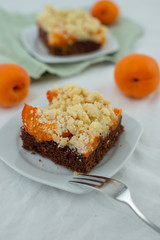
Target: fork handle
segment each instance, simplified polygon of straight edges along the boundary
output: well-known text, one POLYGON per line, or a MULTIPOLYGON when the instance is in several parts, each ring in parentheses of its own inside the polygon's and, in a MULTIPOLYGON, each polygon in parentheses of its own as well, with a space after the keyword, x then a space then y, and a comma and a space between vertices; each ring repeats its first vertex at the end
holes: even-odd
POLYGON ((135 214, 149 226, 153 229, 159 233, 160 233, 160 228, 151 221, 144 216, 143 214, 137 207, 134 203, 132 199, 129 191, 125 191, 123 195, 122 193, 117 196, 116 195, 116 200, 118 200, 125 203, 133 210, 135 214))

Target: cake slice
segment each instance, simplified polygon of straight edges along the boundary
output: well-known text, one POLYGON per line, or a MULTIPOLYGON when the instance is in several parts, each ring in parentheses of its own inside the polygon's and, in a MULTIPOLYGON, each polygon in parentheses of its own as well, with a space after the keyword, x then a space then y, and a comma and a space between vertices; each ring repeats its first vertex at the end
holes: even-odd
POLYGON ((79 54, 92 52, 98 49, 105 43, 106 39, 106 27, 101 24, 99 20, 91 16, 85 12, 81 10, 76 9, 66 10, 56 10, 47 4, 44 11, 37 16, 37 23, 39 31, 39 36, 42 41, 47 48, 49 53, 62 56, 79 54))
POLYGON ((121 116, 122 110, 111 106, 109 101, 104 100, 102 95, 99 92, 95 91, 89 94, 87 90, 76 85, 68 84, 62 87, 55 86, 52 90, 47 92, 47 96, 49 103, 47 106, 40 108, 39 106, 33 107, 29 105, 25 105, 22 112, 23 127, 21 127, 21 136, 23 143, 23 147, 28 150, 37 152, 39 154, 50 159, 57 164, 64 166, 67 168, 80 173, 88 173, 97 165, 104 156, 114 145, 123 131, 123 127, 121 124, 121 116))

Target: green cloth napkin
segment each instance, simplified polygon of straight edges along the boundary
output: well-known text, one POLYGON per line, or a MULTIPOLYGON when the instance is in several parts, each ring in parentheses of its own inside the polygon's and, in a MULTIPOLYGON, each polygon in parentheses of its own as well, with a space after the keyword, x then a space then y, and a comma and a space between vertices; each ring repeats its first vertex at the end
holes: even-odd
POLYGON ((1 9, 0 10, 0 63, 16 63, 24 67, 32 78, 37 79, 44 73, 47 72, 63 77, 70 76, 79 73, 89 66, 89 65, 101 62, 108 61, 115 63, 122 57, 129 53, 129 50, 132 44, 142 32, 142 27, 138 24, 126 18, 121 17, 118 22, 109 28, 111 32, 115 37, 119 43, 120 50, 114 54, 97 57, 93 59, 80 62, 73 63, 53 64, 46 64, 41 62, 35 58, 30 55, 23 46, 20 39, 20 34, 23 28, 27 26, 35 23, 36 14, 25 15, 9 13, 1 9))

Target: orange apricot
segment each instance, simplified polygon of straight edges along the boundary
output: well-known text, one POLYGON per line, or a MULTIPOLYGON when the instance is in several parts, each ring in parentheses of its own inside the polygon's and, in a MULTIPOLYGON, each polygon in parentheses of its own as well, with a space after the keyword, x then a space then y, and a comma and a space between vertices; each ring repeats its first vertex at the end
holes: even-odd
POLYGON ((54 123, 49 124, 44 122, 42 122, 40 121, 40 117, 37 113, 37 107, 33 107, 29 105, 25 104, 25 105, 22 112, 22 121, 26 131, 27 132, 31 135, 35 136, 39 141, 49 141, 53 140, 52 133, 51 135, 50 130, 55 133, 54 129, 56 128, 56 124, 54 123))
POLYGON ((76 38, 72 36, 68 36, 64 37, 63 35, 56 33, 52 34, 54 35, 50 35, 49 40, 50 45, 54 45, 58 47, 60 46, 61 47, 67 46, 68 44, 72 42, 72 43, 78 40, 76 38))
POLYGON ((160 83, 160 73, 159 66, 155 59, 149 56, 142 54, 131 54, 123 58, 116 64, 114 72, 115 80, 116 83, 120 90, 125 94, 131 97, 137 98, 141 98, 146 96, 148 95, 157 89, 160 83))
POLYGON ((101 139, 100 137, 96 136, 93 138, 90 137, 90 141, 88 145, 87 143, 87 147, 86 145, 87 151, 83 154, 85 158, 86 157, 87 157, 95 150, 99 143, 101 139))
POLYGON ((58 96, 58 92, 57 91, 49 90, 48 90, 46 94, 47 98, 50 104, 51 102, 52 104, 52 100, 58 96))
POLYGON ((16 64, 11 63, 7 63, 5 64, 0 64, 0 105, 4 107, 10 107, 19 103, 27 96, 29 89, 28 89, 30 82, 30 78, 27 72, 20 66, 16 64))
POLYGON ((113 2, 108 0, 101 0, 97 2, 96 2, 91 9, 91 12, 92 16, 100 20, 101 23, 107 25, 113 24, 118 18, 119 16, 119 9, 117 5, 113 2))
MULTIPOLYGON (((29 105, 25 104, 25 105, 22 111, 22 121, 25 129, 29 134, 34 136, 34 137, 40 141, 50 141, 54 140, 53 138, 53 134, 55 134, 57 135, 56 131, 57 127, 57 123, 55 122, 48 123, 44 121, 38 113, 37 111, 37 107, 33 107, 29 105)), ((72 136, 68 129, 65 133, 64 131, 61 136, 66 137, 72 136)))

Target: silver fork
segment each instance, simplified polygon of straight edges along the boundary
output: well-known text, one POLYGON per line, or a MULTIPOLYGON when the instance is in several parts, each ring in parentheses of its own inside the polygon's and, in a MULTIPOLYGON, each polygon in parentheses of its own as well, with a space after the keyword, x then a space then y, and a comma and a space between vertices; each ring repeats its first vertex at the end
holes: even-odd
POLYGON ((114 179, 101 176, 91 175, 84 174, 82 175, 77 176, 79 177, 74 177, 74 179, 69 181, 69 182, 86 186, 95 190, 99 191, 103 193, 107 193, 108 195, 114 199, 122 202, 128 204, 131 209, 136 213, 136 215, 148 225, 152 228, 159 233, 160 233, 160 228, 153 223, 152 221, 148 220, 136 206, 133 201, 131 197, 130 191, 128 187, 126 185, 119 181, 114 179))

